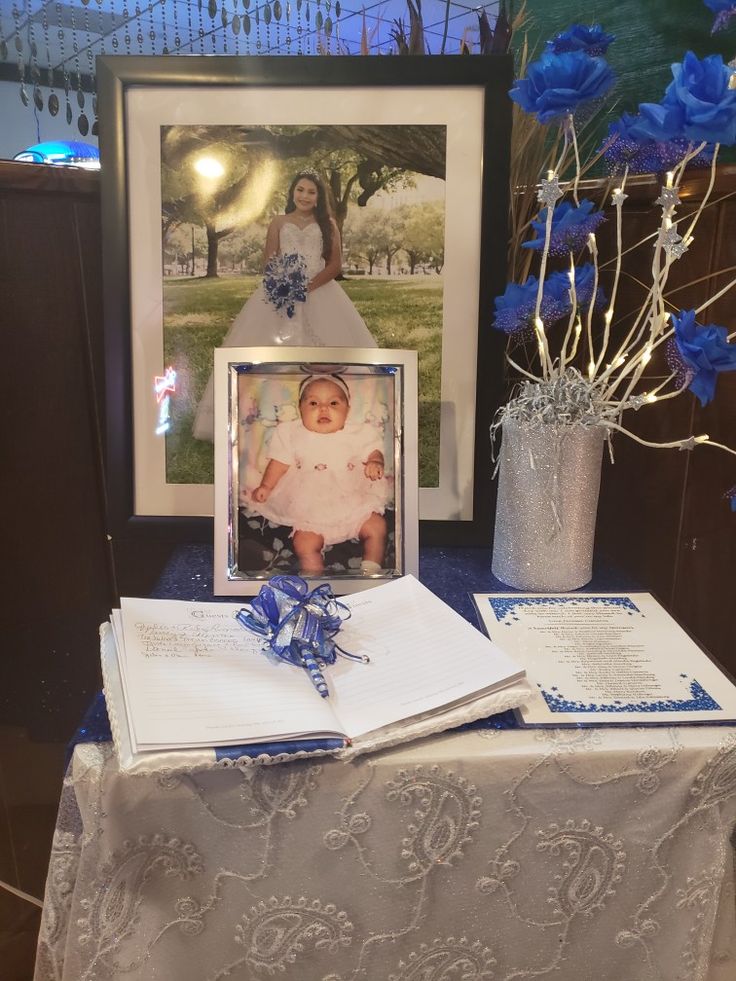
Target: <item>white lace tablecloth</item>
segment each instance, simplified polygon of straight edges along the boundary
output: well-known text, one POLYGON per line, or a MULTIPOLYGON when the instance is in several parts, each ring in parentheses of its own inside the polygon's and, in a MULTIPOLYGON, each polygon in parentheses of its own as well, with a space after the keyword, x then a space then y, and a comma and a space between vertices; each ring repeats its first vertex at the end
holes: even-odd
POLYGON ((286 981, 460 981, 556 978, 566 981, 732 981, 736 976, 736 919, 732 835, 736 822, 736 732, 731 728, 468 732, 438 736, 351 762, 310 762, 155 777, 121 775, 110 745, 78 745, 65 786, 51 860, 36 971, 36 981, 110 978, 153 981, 207 981, 266 978, 275 973, 286 981))

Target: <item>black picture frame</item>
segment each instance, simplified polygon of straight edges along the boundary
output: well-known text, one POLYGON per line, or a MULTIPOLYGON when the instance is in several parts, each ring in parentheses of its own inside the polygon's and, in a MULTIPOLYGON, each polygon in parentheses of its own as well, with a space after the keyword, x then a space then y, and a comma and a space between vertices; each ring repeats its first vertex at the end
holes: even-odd
POLYGON ((169 87, 226 88, 237 86, 308 88, 385 87, 388 91, 409 86, 446 88, 479 87, 483 90, 480 265, 476 364, 468 367, 476 382, 472 490, 472 517, 465 520, 421 520, 419 537, 422 545, 490 545, 494 507, 489 427, 503 391, 503 338, 491 328, 493 298, 504 290, 508 220, 508 185, 511 108, 507 93, 513 79, 513 61, 509 55, 443 56, 412 57, 350 56, 326 59, 307 56, 188 57, 103 56, 96 59, 102 169, 102 210, 105 332, 106 431, 106 479, 110 535, 116 540, 145 540, 176 543, 212 541, 213 521, 209 516, 136 513, 134 489, 133 387, 131 341, 131 254, 127 155, 126 96, 132 89, 169 87))

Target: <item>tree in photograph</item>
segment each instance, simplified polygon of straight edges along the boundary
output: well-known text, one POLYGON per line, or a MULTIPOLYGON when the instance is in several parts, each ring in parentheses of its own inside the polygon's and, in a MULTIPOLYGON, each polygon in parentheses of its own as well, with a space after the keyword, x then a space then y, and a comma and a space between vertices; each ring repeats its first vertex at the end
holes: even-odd
POLYGON ((369 276, 373 274, 375 264, 381 259, 385 259, 387 273, 391 275, 392 261, 396 254, 402 247, 402 232, 403 222, 398 210, 387 210, 375 208, 361 215, 355 223, 350 225, 348 253, 349 257, 367 263, 369 276))
POLYGON ((374 267, 382 255, 381 241, 379 232, 380 216, 375 210, 370 212, 362 213, 356 218, 351 217, 350 221, 346 228, 344 241, 346 254, 350 261, 359 266, 367 263, 368 269, 368 275, 373 275, 374 267))
POLYGON ((178 224, 170 227, 164 241, 164 264, 173 268, 178 275, 194 276, 194 261, 207 255, 207 242, 203 229, 193 224, 178 224))
POLYGON ((250 274, 256 274, 262 272, 264 245, 266 230, 261 224, 253 224, 243 231, 234 233, 224 241, 219 253, 221 259, 228 262, 232 271, 250 274))
POLYGON ((241 127, 174 126, 164 129, 162 140, 162 218, 165 239, 170 230, 184 223, 191 223, 204 228, 207 239, 207 278, 218 277, 218 244, 235 230, 251 223, 261 215, 272 191, 276 174, 267 149, 256 139, 249 141, 242 139, 241 127))
POLYGON ((410 274, 414 274, 418 264, 427 264, 439 272, 444 261, 444 217, 442 205, 438 202, 427 202, 421 204, 406 206, 402 209, 403 226, 402 247, 408 258, 410 274), (443 259, 438 270, 437 262, 440 255, 443 259))

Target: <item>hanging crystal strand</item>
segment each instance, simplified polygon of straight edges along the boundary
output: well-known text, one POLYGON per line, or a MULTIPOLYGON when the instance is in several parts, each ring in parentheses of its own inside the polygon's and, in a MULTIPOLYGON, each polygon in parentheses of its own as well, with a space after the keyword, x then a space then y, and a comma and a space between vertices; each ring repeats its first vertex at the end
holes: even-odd
POLYGON ((261 31, 260 9, 258 5, 258 0, 257 0, 254 7, 255 21, 256 49, 259 54, 262 48, 261 31))
POLYGON ((250 34, 252 25, 248 9, 250 6, 250 0, 243 0, 243 15, 241 19, 241 28, 243 32, 243 39, 245 43, 245 53, 250 55, 250 48, 251 38, 250 34))
POLYGON ((296 18, 297 24, 296 28, 297 38, 297 53, 301 55, 303 53, 302 39, 303 31, 301 10, 302 11, 303 0, 296 0, 296 18))
POLYGON ((266 51, 271 52, 271 25, 273 17, 273 12, 270 3, 266 0, 263 9, 263 17, 266 28, 266 51))
POLYGON ((130 32, 130 21, 131 19, 127 4, 127 0, 123 0, 122 15, 123 21, 125 52, 126 55, 130 55, 131 51, 131 44, 132 42, 130 32))
POLYGON ((0 7, 0 62, 6 62, 8 59, 8 45, 4 27, 3 26, 3 13, 0 7))
POLYGON ((40 89, 40 70, 38 58, 38 50, 35 25, 33 19, 33 14, 31 0, 25 0, 25 9, 26 21, 28 28, 28 37, 30 56, 30 77, 33 90, 32 96, 35 109, 39 112, 43 110, 44 103, 42 93, 40 89))
POLYGON ((274 27, 275 31, 275 46, 274 50, 278 52, 281 47, 281 23, 282 13, 283 13, 281 0, 273 0, 273 16, 275 23, 274 27))
POLYGON ((20 11, 14 3, 12 10, 15 36, 14 41, 15 49, 18 57, 19 93, 21 100, 25 106, 29 106, 29 100, 25 85, 25 63, 23 55, 24 49, 23 43, 20 31, 20 11))
MULTIPOLYGON (((149 18, 149 24, 148 37, 151 47, 151 54, 153 55, 157 54, 156 45, 157 37, 153 14, 153 3, 149 0, 148 7, 147 7, 149 18)), ((162 25, 165 25, 165 18, 163 18, 162 25)))
POLYGON ((202 0, 198 0, 199 27, 198 32, 200 48, 200 54, 205 55, 205 43, 204 45, 205 30, 203 18, 204 17, 202 4, 202 0))
POLYGON ((174 53, 178 54, 180 51, 182 43, 181 38, 178 17, 178 4, 176 0, 173 4, 173 15, 174 45, 174 53))
POLYGON ((111 45, 115 54, 119 47, 119 39, 117 35, 118 29, 116 25, 115 4, 115 0, 110 0, 111 31, 110 30, 111 40, 111 45))
POLYGON ((331 16, 331 11, 332 7, 331 0, 325 0, 325 11, 326 15, 324 19, 323 26, 325 41, 328 53, 332 53, 333 39, 333 20, 331 16))
POLYGON ((237 57, 240 53, 240 48, 239 44, 241 24, 241 19, 238 10, 238 0, 233 0, 233 15, 231 21, 231 29, 234 40, 234 53, 237 57))
POLYGON ((285 5, 284 9, 285 15, 285 30, 286 34, 285 41, 287 54, 291 54, 291 48, 293 40, 292 33, 292 25, 291 20, 292 8, 290 0, 285 0, 285 5))
POLYGON ((340 45, 340 19, 342 10, 340 0, 335 0, 333 14, 334 12, 334 35, 335 39, 336 53, 339 53, 340 45))
POLYGON ((70 83, 70 78, 66 63, 66 55, 64 47, 65 33, 62 27, 62 4, 57 0, 55 6, 57 29, 57 38, 59 43, 60 53, 60 60, 59 64, 61 68, 63 76, 63 84, 65 96, 65 117, 69 126, 73 117, 72 111, 69 99, 70 83))
MULTIPOLYGON (((91 35, 89 21, 89 11, 88 6, 89 0, 83 0, 84 5, 84 29, 86 42, 85 45, 85 51, 87 59, 87 71, 90 81, 94 84, 95 69, 91 35)), ((78 128, 82 136, 86 136, 90 129, 88 117, 83 110, 78 118, 78 128)), ((96 112, 95 105, 95 98, 93 93, 92 101, 93 111, 93 128, 94 130, 95 117, 96 112)), ((83 96, 80 73, 79 79, 80 83, 79 94, 83 96)), ((84 103, 82 101, 79 108, 83 108, 84 103)))
POLYGON ((138 46, 138 55, 144 55, 144 41, 142 17, 142 12, 138 3, 136 3, 135 10, 136 41, 138 46))
MULTIPOLYGON (((99 55, 106 55, 105 38, 105 26, 102 7, 102 0, 96 0, 97 6, 98 21, 99 45, 99 55)), ((98 107, 98 103, 96 87, 96 76, 95 74, 94 89, 92 97, 93 121, 91 131, 93 135, 97 136, 99 131, 98 107)), ((111 21, 114 30, 114 13, 111 6, 111 21)))
POLYGON ((322 40, 321 35, 324 22, 324 16, 321 9, 321 0, 316 0, 316 10, 314 24, 316 31, 315 41, 317 46, 317 53, 321 53, 320 48, 322 48, 322 40))
POLYGON ((192 16, 192 0, 188 0, 186 7, 187 13, 187 26, 188 46, 191 53, 193 50, 194 39, 195 37, 192 16))
POLYGON ((218 11, 218 7, 217 0, 208 0, 208 12, 211 19, 209 34, 213 54, 217 54, 217 49, 215 33, 215 25, 214 21, 218 11))
MULTIPOLYGON (((161 54, 169 54, 169 38, 166 32, 166 16, 164 15, 161 19, 161 54)), ((151 30, 153 30, 153 4, 149 4, 148 8, 151 12, 151 30)), ((191 15, 190 13, 189 21, 191 26, 191 15)), ((187 4, 188 9, 191 4, 187 4)), ((191 38, 191 30, 189 33, 191 38)))
POLYGON ((312 54, 316 53, 313 49, 314 45, 314 36, 312 31, 311 18, 311 10, 309 0, 305 0, 304 10, 306 39, 306 54, 312 54))
POLYGON ((59 100, 54 89, 54 79, 53 68, 51 60, 48 13, 47 5, 44 3, 41 10, 42 22, 42 28, 46 58, 46 67, 47 83, 49 90, 49 94, 47 100, 47 107, 50 115, 54 117, 58 114, 59 108, 59 100))
POLYGON ((220 18, 223 35, 223 53, 228 54, 227 38, 228 34, 227 30, 229 19, 227 8, 227 0, 221 0, 220 18))
MULTIPOLYGON (((77 31, 75 14, 73 5, 71 5, 71 16, 72 44, 74 56, 74 70, 72 76, 73 80, 76 75, 76 93, 77 103, 80 110, 80 115, 78 119, 78 128, 83 137, 88 133, 89 125, 87 118, 83 111, 85 104, 85 98, 82 86, 79 41, 77 31)), ((69 111, 66 118, 70 124, 69 116, 69 111)), ((72 108, 68 103, 68 109, 72 108)), ((71 86, 74 88, 74 81, 71 86)))

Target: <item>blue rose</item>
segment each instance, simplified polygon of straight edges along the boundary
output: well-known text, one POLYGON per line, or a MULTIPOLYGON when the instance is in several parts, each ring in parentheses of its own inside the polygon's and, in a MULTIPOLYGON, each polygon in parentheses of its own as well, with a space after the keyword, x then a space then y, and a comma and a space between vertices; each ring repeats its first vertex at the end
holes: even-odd
POLYGON ((671 139, 680 137, 695 143, 705 142, 732 145, 736 142, 736 90, 729 87, 732 71, 724 62, 720 55, 710 55, 701 60, 692 52, 687 52, 682 63, 672 65, 673 79, 659 104, 641 104, 639 109, 643 131, 656 139, 671 139))
POLYGON ((566 31, 559 33, 552 39, 547 41, 545 51, 557 54, 573 51, 581 51, 590 56, 595 56, 604 54, 615 39, 615 35, 607 34, 599 24, 588 26, 581 24, 574 24, 566 31))
POLYGON ((673 354, 681 360, 682 374, 682 382, 699 398, 701 405, 705 405, 712 400, 715 394, 717 376, 718 372, 736 370, 736 345, 728 343, 728 329, 715 325, 702 326, 696 323, 696 315, 694 309, 671 315, 674 329, 675 352, 670 352, 671 363, 673 354))
POLYGON ((518 103, 525 112, 536 114, 541 123, 546 123, 556 118, 574 113, 580 104, 599 98, 606 94, 615 81, 615 76, 604 59, 599 57, 591 57, 579 50, 560 54, 544 53, 528 66, 526 78, 517 80, 509 93, 512 100, 518 103))
MULTIPOLYGON (((593 289, 595 278, 595 270, 591 262, 575 267, 575 288, 577 304, 581 306, 588 306, 593 296, 593 289)), ((562 271, 551 273, 545 282, 545 292, 558 299, 564 296, 567 300, 567 313, 570 308, 570 282, 569 273, 562 271)), ((601 288, 598 287, 595 299, 595 306, 599 307, 606 303, 606 298, 601 288)))
POLYGON ((728 27, 730 20, 736 16, 736 0, 704 0, 704 2, 716 15, 712 26, 711 33, 714 34, 728 27))
MULTIPOLYGON (((523 284, 508 283, 505 293, 495 299, 495 312, 493 326, 507 334, 516 336, 520 339, 529 336, 533 333, 538 287, 538 279, 530 275, 523 284)), ((564 274, 553 274, 545 281, 540 309, 540 317, 545 324, 552 324, 570 312, 569 279, 564 274), (561 275, 565 278, 566 284, 561 284, 554 279, 561 275)))
MULTIPOLYGON (((606 220, 602 211, 594 211, 594 202, 584 198, 577 207, 569 201, 562 201, 553 211, 549 250, 551 255, 565 255, 572 251, 576 251, 586 244, 589 234, 595 231, 602 222, 606 220)), ((546 207, 531 224, 537 234, 537 238, 522 244, 524 248, 542 249, 544 245, 547 215, 546 207)))
MULTIPOLYGON (((623 113, 620 118, 609 125, 608 135, 599 149, 603 154, 609 170, 615 174, 623 173, 624 169, 628 168, 629 173, 647 173, 671 170, 681 162, 689 147, 689 142, 683 138, 654 140, 649 133, 648 124, 642 121, 642 116, 623 113)), ((708 166, 712 160, 713 146, 708 145, 687 165, 691 167, 708 166)))

